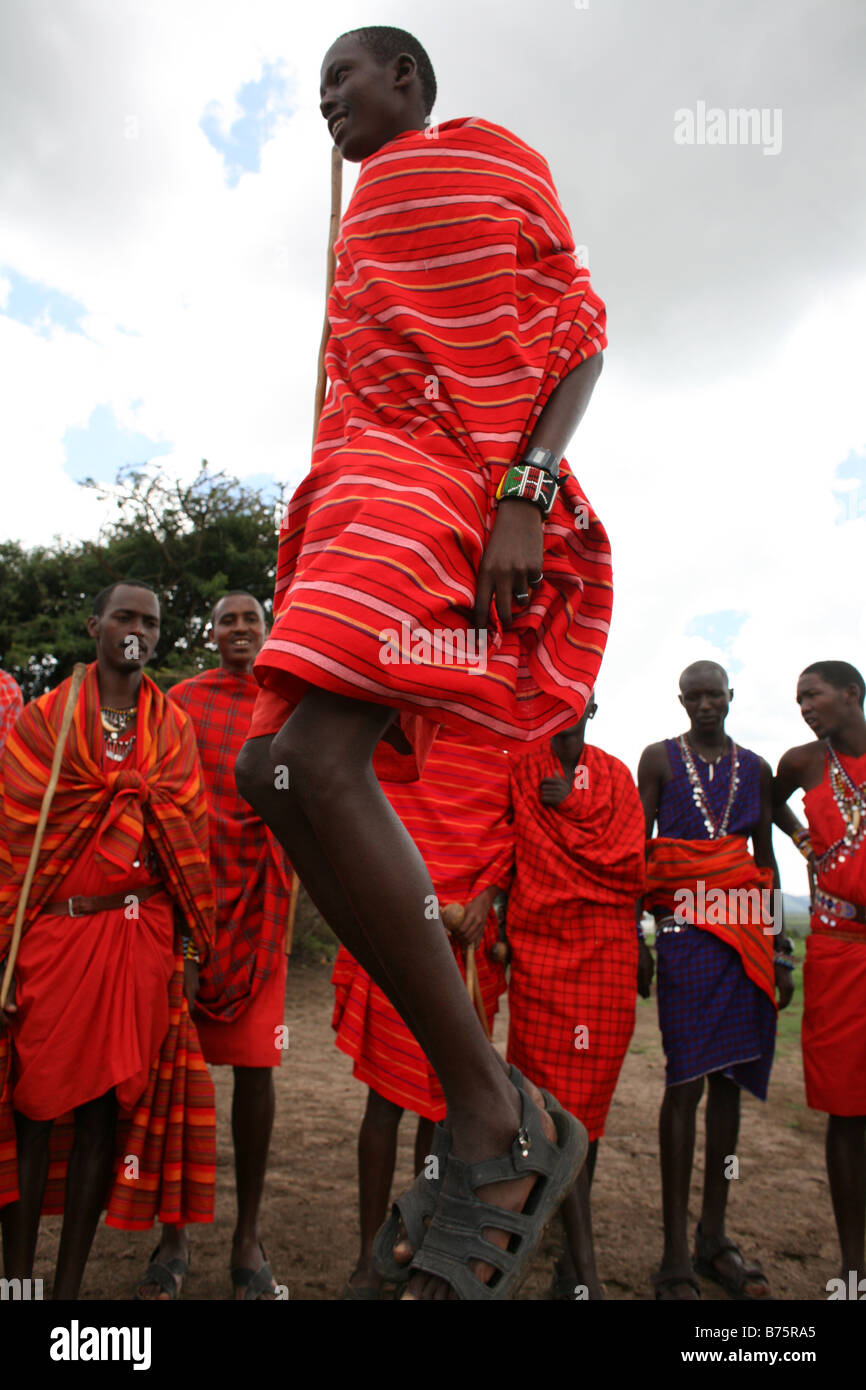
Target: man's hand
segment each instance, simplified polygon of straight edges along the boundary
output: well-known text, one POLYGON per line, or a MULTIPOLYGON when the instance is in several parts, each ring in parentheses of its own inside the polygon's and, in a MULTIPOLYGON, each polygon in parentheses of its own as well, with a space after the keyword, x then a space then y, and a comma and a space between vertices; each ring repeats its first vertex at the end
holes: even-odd
MULTIPOLYGON (((543 524, 540 510, 534 504, 518 499, 505 500, 498 508, 490 539, 480 565, 475 608, 475 626, 483 631, 488 628, 491 601, 495 594, 497 614, 504 629, 512 622, 512 598, 516 595, 532 595, 531 579, 537 581, 543 570, 543 524)), ((523 599, 519 607, 524 607, 528 599, 523 599)))
MULTIPOLYGON (((17 1012, 17 1006, 15 1002, 16 990, 16 982, 14 974, 11 978, 5 1009, 0 1009, 0 1028, 6 1027, 13 1021, 13 1017, 17 1012)), ((2 974, 0 974, 0 979, 2 979, 2 974)))
POLYGON ((775 964, 774 969, 776 990, 778 994, 778 1006, 780 1010, 786 1008, 793 998, 794 988, 793 971, 779 964, 775 964))
POLYGON ((194 1014, 199 984, 199 965, 196 961, 184 959, 184 992, 190 1014, 194 1014))
POLYGON ((644 999, 649 998, 655 967, 654 958, 645 940, 640 940, 639 945, 637 980, 637 993, 644 999))
POLYGON ((563 777, 552 777, 543 779, 539 782, 539 798, 542 805, 559 805, 569 793, 571 789, 563 777))
POLYGON ((493 886, 484 890, 467 904, 464 917, 459 927, 452 927, 451 933, 464 950, 469 946, 477 946, 483 935, 489 913, 498 890, 493 886))

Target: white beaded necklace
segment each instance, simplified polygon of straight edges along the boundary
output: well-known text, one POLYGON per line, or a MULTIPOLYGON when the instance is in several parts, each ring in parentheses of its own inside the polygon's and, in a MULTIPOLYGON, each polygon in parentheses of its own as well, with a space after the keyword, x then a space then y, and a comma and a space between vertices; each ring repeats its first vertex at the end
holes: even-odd
POLYGON ((730 785, 726 804, 721 820, 717 823, 714 817, 687 739, 683 734, 677 740, 692 790, 692 799, 701 814, 709 839, 723 838, 728 832, 728 826, 739 784, 739 752, 735 742, 731 740, 731 753, 732 765, 730 785))

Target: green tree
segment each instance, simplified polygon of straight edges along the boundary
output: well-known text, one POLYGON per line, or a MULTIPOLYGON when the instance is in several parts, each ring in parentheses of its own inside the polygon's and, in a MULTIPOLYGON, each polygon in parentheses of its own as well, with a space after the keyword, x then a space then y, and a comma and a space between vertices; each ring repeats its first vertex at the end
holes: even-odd
POLYGON ((157 655, 148 673, 163 687, 216 664, 217 656, 204 645, 204 633, 213 603, 226 589, 247 588, 270 612, 277 553, 275 515, 282 496, 247 486, 223 472, 211 472, 205 460, 198 475, 190 485, 169 479, 154 466, 124 468, 118 473, 115 488, 108 489, 88 479, 84 483, 115 504, 96 541, 69 542, 26 550, 16 542, 0 542, 0 587, 4 599, 0 620, 0 665, 17 679, 27 700, 36 697, 68 675, 76 661, 93 660, 93 643, 84 629, 96 592, 120 579, 138 579, 153 586, 162 604, 162 630, 157 655))

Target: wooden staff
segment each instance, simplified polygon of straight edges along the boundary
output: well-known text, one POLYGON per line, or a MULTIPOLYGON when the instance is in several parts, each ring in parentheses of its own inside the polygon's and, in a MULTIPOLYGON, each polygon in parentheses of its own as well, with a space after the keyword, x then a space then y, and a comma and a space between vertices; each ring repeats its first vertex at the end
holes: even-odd
POLYGON ((342 191, 342 157, 337 147, 333 146, 331 154, 331 202, 327 258, 326 281, 325 312, 318 359, 318 371, 315 400, 313 439, 314 445, 326 390, 325 354, 330 332, 330 325, 328 317, 328 302, 335 276, 335 244, 338 233, 341 215, 342 191))
MULTIPOLYGON (((328 317, 328 300, 334 283, 336 262, 335 247, 341 216, 342 194, 342 157, 336 145, 331 150, 331 200, 326 270, 326 288, 324 320, 318 358, 318 368, 314 407, 313 445, 315 441, 326 389, 325 353, 330 333, 330 325, 328 317)), ((300 881, 297 874, 293 870, 285 939, 285 954, 291 954, 300 881)))
POLYGON ((59 778, 63 754, 78 697, 86 672, 86 664, 76 663, 73 669, 52 762, 49 780, 44 792, 30 856, 17 907, 10 947, 0 993, 0 1010, 5 1008, 22 933, 23 922, 49 813, 59 778))
MULTIPOLYGON (((491 1037, 477 971, 474 945, 464 947, 465 977, 467 991, 488 1039, 491 1037)), ((461 925, 465 916, 465 907, 459 903, 447 904, 442 910, 441 915, 442 923, 450 934, 454 928, 461 925)))

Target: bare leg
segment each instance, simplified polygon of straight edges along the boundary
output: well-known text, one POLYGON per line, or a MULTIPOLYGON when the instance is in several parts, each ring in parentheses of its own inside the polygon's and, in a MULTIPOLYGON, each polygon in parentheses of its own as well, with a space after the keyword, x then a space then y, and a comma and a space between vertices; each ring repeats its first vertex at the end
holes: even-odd
POLYGON ((721 1073, 713 1073, 709 1077, 706 1117, 706 1158, 701 1225, 704 1236, 724 1236, 726 1207, 728 1197, 730 1164, 736 1154, 740 1117, 740 1090, 736 1084, 721 1073))
MULTIPOLYGON (((161 1229, 160 1241, 155 1257, 155 1262, 167 1265, 176 1258, 182 1260, 185 1264, 189 1264, 189 1245, 186 1231, 183 1226, 174 1226, 162 1224, 161 1229)), ((144 1283, 138 1286, 137 1297, 143 1300, 169 1301, 170 1295, 158 1284, 144 1283)), ((172 1273, 179 1294, 183 1283, 182 1276, 172 1273)))
MULTIPOLYGON (((667 1087, 661 1109, 659 1127, 664 1232, 665 1238, 662 1260, 662 1268, 677 1266, 691 1267, 691 1259, 688 1236, 688 1202, 695 1142, 696 1109, 703 1091, 703 1077, 693 1081, 667 1087)), ((695 1291, 685 1284, 677 1284, 673 1296, 688 1300, 697 1298, 695 1291)))
POLYGON ((566 1234, 566 1246, 557 1266, 557 1280, 569 1280, 572 1285, 585 1287, 588 1299, 595 1300, 604 1298, 596 1265, 592 1229, 590 1195, 598 1148, 598 1140, 591 1142, 586 1163, 570 1193, 562 1205, 561 1212, 566 1234))
MULTIPOLYGON (((238 1215, 231 1251, 231 1267, 258 1270, 264 1264, 258 1220, 275 1110, 273 1068, 235 1066, 232 1117, 238 1215)), ((243 1289, 236 1296, 243 1298, 243 1289)))
POLYGON ((414 1169, 416 1177, 424 1169, 427 1158, 431 1153, 433 1145, 433 1121, 419 1116, 417 1125, 414 1150, 414 1169))
POLYGON ((372 1263, 372 1249, 375 1236, 385 1217, 395 1168, 398 1130, 403 1110, 369 1087, 366 1107, 358 1138, 360 1249, 357 1264, 348 1282, 351 1287, 367 1286, 379 1288, 382 1282, 372 1263))
POLYGON ((844 1117, 829 1115, 826 1137, 826 1156, 828 1177, 839 1239, 842 1265, 842 1277, 847 1281, 850 1271, 855 1271, 858 1280, 866 1275, 866 1257, 864 1253, 864 1228, 866 1221, 866 1116, 844 1117))
MULTIPOLYGON (((326 859, 340 883, 369 945, 392 983, 396 1005, 429 1056, 446 1094, 455 1155, 472 1162, 508 1149, 520 1122, 520 1103, 480 1027, 439 921, 432 885, 416 848, 383 794, 370 765, 374 747, 393 719, 393 711, 310 689, 270 747, 273 763, 288 768, 289 781, 326 859)), ((530 1178, 481 1188, 479 1197, 520 1211, 535 1180, 530 1178)), ((239 772, 239 786, 277 835, 292 816, 247 793, 239 772)), ((449 1289, 437 1280, 415 1279, 409 1289, 413 1296, 448 1298, 449 1289)), ((545 1117, 543 1123, 552 1138, 554 1125, 545 1117)), ((304 869, 294 852, 294 860, 303 879, 304 869)), ((499 1232, 490 1236, 505 1243, 499 1232)))
POLYGON ((77 1298, 95 1232, 113 1175, 117 1108, 116 1098, 113 1090, 75 1110, 75 1137, 68 1165, 64 1217, 58 1254, 53 1296, 54 1300, 73 1300, 77 1298))
POLYGON ((16 1111, 14 1117, 16 1127, 19 1201, 0 1210, 3 1238, 4 1270, 6 1278, 31 1279, 37 1244, 39 1223, 49 1164, 49 1150, 52 1121, 34 1121, 16 1111))

